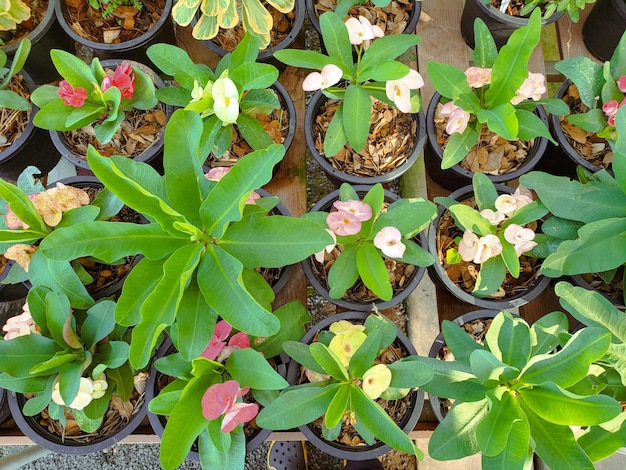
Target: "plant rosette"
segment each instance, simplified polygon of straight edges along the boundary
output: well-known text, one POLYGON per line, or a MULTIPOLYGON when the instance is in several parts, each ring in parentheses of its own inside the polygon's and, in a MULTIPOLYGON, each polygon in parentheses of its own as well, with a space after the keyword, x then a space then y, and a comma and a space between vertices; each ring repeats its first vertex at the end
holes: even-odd
MULTIPOLYGON (((94 279, 84 266, 102 261, 96 258, 80 260, 76 257, 70 260, 54 261, 44 256, 39 249, 40 243, 55 230, 89 221, 101 221, 108 224, 122 209, 123 203, 109 191, 103 188, 92 201, 85 190, 58 182, 47 189, 33 176, 40 173, 36 167, 29 167, 18 177, 17 186, 0 179, 0 197, 4 204, 3 216, 0 220, 0 250, 6 258, 14 260, 17 264, 11 270, 5 282, 14 283, 29 281, 32 286, 44 286, 67 295, 72 306, 76 308, 87 309, 93 305, 93 300, 85 285, 93 283, 94 279)), ((103 264, 117 265, 125 262, 124 257, 103 264)), ((97 290, 97 285, 89 288, 97 290)))
MULTIPOLYGON (((162 129, 166 123, 167 117, 163 105, 158 102, 155 93, 155 81, 161 81, 149 68, 135 62, 113 60, 102 63, 95 57, 89 65, 70 53, 53 49, 51 56, 55 66, 62 77, 59 86, 43 85, 36 89, 31 96, 32 101, 41 108, 35 117, 34 124, 41 128, 62 133, 59 152, 71 159, 73 163, 88 168, 84 161, 86 153, 85 142, 89 142, 107 155, 124 154, 137 158, 162 144, 162 129), (82 145, 72 149, 75 132, 81 132, 82 145), (137 138, 128 138, 133 132, 137 138), (81 164, 75 160, 83 160, 81 164)), ((50 132, 53 139, 57 136, 56 132, 50 132)))
POLYGON ((397 328, 393 322, 382 315, 348 312, 325 319, 308 332, 300 342, 287 341, 283 345, 284 350, 293 360, 289 367, 290 386, 257 415, 257 424, 267 429, 284 430, 299 427, 310 441, 325 442, 324 452, 350 460, 361 460, 374 458, 394 448, 421 458, 422 454, 406 433, 412 430, 421 412, 423 393, 414 389, 431 378, 432 370, 428 367, 414 367, 411 359, 416 353, 410 342, 397 328), (344 429, 352 437, 357 433, 366 446, 354 445, 337 440, 344 429), (394 404, 407 413, 399 412, 397 424, 384 407, 394 408, 394 404), (318 431, 309 427, 322 417, 318 431), (409 404, 401 405, 408 398, 409 404), (303 383, 298 383, 298 375, 303 383))
POLYGON ((437 260, 431 268, 440 282, 457 297, 464 301, 486 308, 511 308, 525 304, 544 289, 550 280, 540 277, 538 262, 533 250, 538 245, 537 240, 538 221, 548 213, 548 209, 538 200, 533 200, 530 192, 519 186, 514 192, 509 188, 494 185, 483 173, 475 173, 472 187, 465 187, 448 197, 434 198, 441 206, 439 216, 433 223, 429 236, 429 249, 437 260), (473 193, 474 199, 468 199, 473 193))
MULTIPOLYGON (((277 310, 276 314, 281 318, 281 331, 276 335, 264 338, 253 338, 245 333, 235 331, 224 319, 217 322, 213 335, 199 357, 185 358, 172 344, 164 343, 170 353, 155 361, 148 387, 158 394, 149 401, 151 424, 159 426, 155 429, 161 436, 160 462, 164 469, 176 469, 191 452, 195 452, 204 468, 211 468, 218 464, 220 468, 243 469, 246 451, 252 450, 249 445, 252 440, 258 445, 263 439, 256 439, 254 434, 262 432, 266 438, 270 431, 259 429, 254 420, 260 408, 265 406, 278 396, 279 391, 287 387, 288 383, 271 364, 277 362, 272 359, 282 353, 282 342, 301 337, 304 333, 304 324, 310 321, 310 317, 300 302, 294 301, 277 310)), ((186 338, 176 333, 171 338, 176 343, 185 342, 186 338)))
POLYGON ((501 50, 497 50, 492 36, 482 19, 475 20, 476 47, 474 51, 474 66, 464 71, 447 64, 430 61, 427 67, 429 76, 437 92, 443 97, 441 105, 435 113, 435 119, 440 118, 445 125, 445 133, 448 137, 443 152, 441 168, 448 169, 462 161, 474 147, 480 144, 486 131, 507 141, 533 141, 539 137, 553 141, 546 123, 533 112, 539 105, 545 105, 548 112, 555 114, 567 114, 570 110, 562 101, 554 98, 542 99, 542 95, 546 92, 545 76, 527 71, 529 59, 540 38, 540 10, 534 10, 527 25, 515 31, 501 50))
POLYGON ((483 346, 469 337, 464 329, 449 321, 441 323, 446 344, 454 353, 455 361, 443 361, 434 358, 414 357, 413 361, 429 366, 436 371, 432 381, 421 387, 430 394, 455 400, 453 406, 431 436, 428 451, 430 456, 438 460, 454 460, 481 452, 483 467, 497 466, 521 470, 531 464, 534 451, 550 468, 592 470, 594 466, 589 456, 577 441, 571 426, 595 426, 610 422, 623 412, 620 403, 609 396, 597 393, 589 377, 590 366, 606 354, 612 341, 610 332, 598 327, 585 328, 570 337, 567 331, 567 316, 561 312, 551 312, 531 325, 503 310, 494 318, 486 335, 483 346))
MULTIPOLYGON (((420 112, 421 104, 417 90, 424 84, 420 74, 395 59, 411 47, 417 46, 421 38, 414 35, 384 35, 378 27, 372 25, 364 18, 350 18, 344 23, 340 16, 333 12, 327 12, 320 16, 320 25, 327 55, 315 51, 289 50, 277 51, 273 56, 288 65, 316 70, 308 75, 303 82, 303 90, 308 91, 320 90, 328 99, 336 100, 336 108, 323 138, 323 154, 328 158, 346 153, 346 149, 358 152, 369 151, 368 141, 373 114, 383 113, 377 125, 395 133, 395 121, 390 122, 392 116, 405 117, 410 128, 414 118, 411 114, 420 112), (387 119, 384 111, 379 111, 377 101, 387 108, 387 119)), ((386 140, 391 141, 385 153, 392 152, 396 160, 397 146, 410 139, 408 134, 396 139, 388 136, 386 140)), ((407 159, 413 149, 406 152, 407 159)))
MULTIPOLYGON (((248 33, 234 51, 221 59, 213 72, 206 65, 194 63, 186 51, 172 45, 160 44, 149 47, 147 54, 162 72, 174 77, 178 85, 157 89, 156 96, 160 101, 198 113, 202 117, 203 127, 200 152, 211 166, 230 166, 249 151, 266 149, 271 143, 282 144, 288 149, 295 133, 295 110, 291 102, 284 108, 274 87, 279 86, 278 80, 279 72, 273 65, 255 62, 258 56, 258 39, 248 33)), ((291 100, 287 95, 283 100, 291 100)))
POLYGON ((303 217, 318 224, 334 237, 333 242, 302 263, 305 274, 318 293, 337 305, 354 310, 371 310, 373 303, 379 308, 388 308, 400 302, 416 288, 427 266, 433 263, 434 259, 420 244, 419 235, 436 216, 435 204, 420 198, 400 199, 392 193, 384 191, 382 185, 353 187, 344 182, 340 189, 330 194, 316 205, 303 217))
POLYGON ((136 428, 142 417, 136 418, 143 401, 134 389, 134 376, 138 374, 128 364, 129 346, 125 339, 126 329, 115 324, 113 313, 116 303, 108 299, 99 301, 86 310, 71 310, 69 299, 64 294, 42 287, 34 287, 29 291, 22 314, 9 318, 3 328, 5 335, 0 342, 0 382, 2 387, 25 396, 16 399, 22 404, 11 411, 20 415, 16 420, 23 432, 26 421, 37 423, 42 419, 48 421, 58 434, 51 444, 43 436, 56 434, 48 429, 32 437, 39 445, 58 452, 57 445, 66 440, 71 448, 67 453, 86 453, 94 450, 81 446, 80 441, 95 444, 106 438, 111 429, 117 430, 132 421, 136 428), (118 410, 113 419, 108 412, 111 407, 118 410), (74 427, 92 436, 78 435, 74 427))
POLYGON ((609 170, 617 137, 620 132, 626 133, 626 127, 622 130, 616 127, 615 117, 617 110, 626 105, 626 37, 625 33, 610 60, 601 65, 586 57, 579 56, 561 60, 555 64, 555 68, 561 73, 575 86, 575 90, 567 89, 568 96, 564 97, 565 90, 561 89, 561 97, 567 102, 571 112, 570 116, 559 118, 560 126, 565 134, 570 147, 575 146, 574 153, 583 152, 580 157, 586 160, 592 159, 597 165, 585 165, 588 169, 596 171, 601 167, 609 170), (600 158, 595 156, 599 152, 600 158))
POLYGON ((332 242, 330 235, 315 223, 304 219, 267 214, 279 202, 276 197, 258 199, 252 204, 245 204, 251 192, 267 183, 271 178, 273 166, 284 157, 284 147, 273 144, 267 149, 250 153, 233 166, 219 181, 210 181, 202 171, 199 144, 203 128, 202 119, 197 113, 180 109, 173 113, 165 132, 164 178, 148 165, 117 156, 103 157, 92 149, 88 153, 89 165, 103 184, 129 207, 144 215, 151 223, 145 224, 87 222, 56 230, 43 241, 40 249, 46 256, 59 261, 91 255, 108 263, 129 255, 144 255, 125 280, 115 315, 116 321, 125 326, 133 326, 130 357, 131 364, 138 368, 147 366, 154 345, 164 329, 174 323, 194 334, 178 349, 187 348, 187 357, 197 357, 211 338, 218 314, 237 330, 256 336, 270 336, 280 330, 280 322, 270 309, 274 296, 271 288, 257 271, 258 267, 282 267, 299 262, 332 242))

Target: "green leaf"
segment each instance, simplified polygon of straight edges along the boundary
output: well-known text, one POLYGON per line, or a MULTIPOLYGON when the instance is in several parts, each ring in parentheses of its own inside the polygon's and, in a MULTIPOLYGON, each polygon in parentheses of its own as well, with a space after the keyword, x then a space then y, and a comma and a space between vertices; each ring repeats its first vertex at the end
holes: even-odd
POLYGON ((277 332, 280 326, 278 319, 260 305, 256 301, 244 287, 242 277, 243 266, 238 260, 216 245, 209 245, 200 262, 197 277, 199 287, 208 305, 226 320, 236 329, 257 336, 269 336, 277 332))
MULTIPOLYGON (((327 56, 316 51, 308 50, 283 49, 274 52, 274 57, 285 64, 295 67, 310 69, 321 70, 324 65, 335 62, 334 60, 327 56)), ((350 65, 350 69, 344 70, 344 74, 352 69, 350 65)))
POLYGON ((354 245, 346 245, 343 252, 335 261, 328 272, 328 284, 330 288, 329 295, 331 298, 336 299, 343 297, 347 289, 353 286, 359 277, 359 272, 357 266, 357 258, 358 246, 354 245))
POLYGON ((115 369, 107 369, 106 374, 107 378, 115 383, 115 389, 121 400, 126 401, 130 400, 131 395, 134 390, 134 374, 127 362, 123 365, 115 369))
POLYGON ((443 421, 439 423, 432 435, 429 442, 428 452, 431 457, 440 460, 453 460, 472 455, 480 451, 477 440, 476 430, 482 420, 488 415, 488 402, 486 398, 480 401, 464 403, 460 402, 455 402, 443 421))
POLYGON ((390 35, 378 38, 371 42, 370 46, 364 52, 359 65, 359 70, 363 70, 374 67, 378 64, 384 64, 397 58, 404 53, 410 48, 418 45, 421 41, 420 36, 412 34, 390 35))
POLYGON ((31 201, 21 189, 3 179, 0 179, 0 197, 8 204, 10 208, 21 221, 29 226, 31 231, 40 233, 42 235, 38 238, 43 238, 46 234, 50 232, 50 229, 45 223, 35 207, 31 201))
POLYGON ((474 34, 475 46, 473 56, 475 66, 483 68, 491 68, 498 55, 497 47, 489 29, 481 18, 477 18, 474 22, 474 34))
POLYGON ((340 66, 345 73, 352 73, 353 62, 352 55, 352 45, 350 44, 348 32, 341 17, 331 12, 326 12, 329 13, 320 15, 319 20, 320 29, 322 33, 323 42, 329 57, 340 66))
POLYGON ((337 154, 344 146, 348 141, 345 130, 343 115, 344 104, 342 100, 338 106, 332 118, 324 138, 323 146, 323 150, 326 157, 329 158, 337 154))
POLYGON ((489 129, 496 134, 508 140, 514 139, 518 136, 519 128, 515 108, 508 102, 493 107, 492 109, 479 109, 476 114, 479 122, 486 123, 489 129))
POLYGON ((507 241, 502 230, 497 235, 501 243, 502 249, 501 258, 504 263, 506 269, 514 278, 518 278, 520 273, 520 261, 514 246, 507 241))
POLYGON ((376 81, 384 81, 388 80, 399 79, 405 76, 409 73, 409 67, 401 62, 395 61, 386 61, 388 62, 377 63, 363 70, 362 65, 356 78, 357 82, 362 83, 369 80, 376 81))
POLYGON ((572 425, 587 426, 600 424, 616 417, 621 411, 621 405, 615 400, 605 395, 579 396, 565 390, 551 382, 546 382, 527 389, 523 388, 517 391, 526 406, 543 419, 554 424, 567 426, 572 425))
POLYGON ((504 311, 499 313, 493 320, 486 335, 485 340, 490 350, 496 358, 509 365, 518 369, 522 369, 526 364, 530 356, 531 348, 531 339, 529 326, 526 322, 518 318, 514 318, 509 312, 504 311))
POLYGON ((472 295, 479 297, 485 297, 497 291, 504 281, 506 274, 506 268, 504 263, 501 258, 489 258, 486 262, 482 263, 480 269, 472 295))
POLYGON ((253 348, 263 354, 267 359, 278 355, 283 352, 283 344, 287 341, 298 340, 303 337, 305 333, 305 329, 304 325, 310 322, 311 318, 307 310, 298 300, 294 300, 280 307, 274 311, 274 315, 280 320, 280 330, 276 334, 269 337, 255 337, 251 338, 251 344, 253 348))
POLYGON ((103 339, 111 333, 115 326, 115 319, 114 314, 116 306, 115 302, 108 300, 101 300, 87 311, 87 317, 82 324, 81 333, 81 337, 88 349, 92 348, 97 342, 103 339))
POLYGON ((518 138, 522 140, 530 140, 539 137, 543 137, 549 140, 554 144, 557 145, 545 123, 534 113, 521 109, 516 109, 515 113, 518 123, 518 138))
POLYGON ((70 362, 60 366, 58 375, 59 389, 62 400, 68 405, 72 403, 78 393, 80 382, 83 364, 79 362, 70 362))
POLYGON ((354 377, 363 378, 363 376, 372 365, 373 364, 381 349, 381 344, 382 334, 380 329, 376 329, 367 335, 365 340, 350 359, 349 366, 350 372, 354 377))
POLYGON ((129 355, 129 345, 123 341, 110 341, 100 346, 95 356, 94 361, 96 363, 111 369, 115 369, 122 366, 128 359, 129 355))
POLYGON ((463 133, 454 133, 450 136, 446 145, 443 151, 443 156, 441 164, 441 169, 448 169, 462 161, 472 148, 478 143, 479 134, 473 126, 468 125, 463 133))
POLYGON ((393 297, 393 290, 389 280, 389 276, 386 265, 377 248, 371 243, 364 243, 358 247, 356 254, 356 263, 359 274, 364 284, 368 288, 382 300, 387 301, 393 297))
POLYGON ((357 152, 363 150, 367 141, 369 134, 372 102, 369 94, 360 85, 350 84, 346 90, 343 105, 343 126, 346 137, 350 144, 357 152))
POLYGON ((245 62, 235 68, 229 67, 229 76, 235 83, 240 94, 247 90, 268 88, 275 83, 278 78, 279 72, 273 65, 253 62, 245 62))
POLYGON ((193 89, 195 79, 201 86, 205 86, 208 81, 215 79, 208 71, 199 67, 194 63, 185 50, 169 44, 159 43, 151 45, 146 51, 146 54, 155 65, 164 73, 173 77, 180 86, 185 89, 193 89))
POLYGON ((454 355, 455 359, 458 361, 469 363, 470 356, 473 351, 486 348, 483 345, 473 340, 462 327, 453 322, 448 320, 444 320, 441 325, 441 329, 447 346, 454 355))
MULTIPOLYGON (((490 409, 488 413, 476 428, 476 437, 478 445, 483 455, 490 457, 494 457, 505 451, 514 422, 525 421, 521 408, 510 391, 499 388, 489 391, 487 397, 490 403, 490 409)), ((528 447, 529 441, 527 441, 525 447, 528 447)))
POLYGON ((543 354, 551 352, 559 343, 559 333, 563 332, 568 330, 568 320, 564 313, 556 311, 543 316, 531 325, 531 338, 532 348, 531 355, 543 354))
POLYGON ((141 317, 140 310, 145 300, 154 290, 162 278, 163 274, 163 264, 167 258, 163 258, 155 260, 151 260, 147 258, 142 258, 133 268, 126 278, 123 285, 122 292, 118 300, 115 312, 115 319, 118 324, 125 326, 133 326, 137 324, 141 321, 141 317))
POLYGON ((581 100, 588 108, 593 109, 595 106, 596 97, 600 96, 601 91, 604 81, 602 73, 602 67, 588 57, 580 56, 565 59, 560 61, 555 64, 555 68, 567 78, 575 84, 578 90, 581 100))
POLYGON ((387 366, 392 372, 392 379, 389 387, 398 388, 407 388, 420 387, 424 384, 430 382, 434 377, 433 370, 427 365, 417 362, 407 360, 404 358, 387 365, 387 366))
POLYGON ((281 390, 289 386, 288 382, 275 371, 261 354, 253 349, 249 348, 243 348, 232 351, 225 364, 226 369, 235 381, 239 382, 241 387, 248 387, 259 390, 281 390))
POLYGON ((441 94, 442 96, 454 101, 461 95, 473 93, 468 83, 464 72, 453 66, 448 64, 429 61, 427 65, 427 72, 437 92, 441 94))
POLYGON ((493 182, 489 178, 488 176, 481 172, 475 172, 472 177, 472 185, 473 187, 475 200, 479 211, 486 209, 495 210, 495 202, 498 196, 498 193, 493 182))
POLYGON ((284 342, 283 347, 284 351, 295 361, 308 369, 321 374, 326 374, 325 370, 316 361, 310 352, 309 345, 293 340, 284 342))
POLYGON ((343 386, 339 387, 335 395, 329 405, 324 417, 324 424, 327 428, 332 429, 338 426, 342 421, 345 412, 348 407, 351 389, 349 384, 344 384, 343 386))
POLYGON ((619 416, 612 420, 599 426, 594 426, 589 428, 581 435, 577 439, 578 444, 582 447, 586 454, 595 462, 608 457, 626 444, 626 413, 621 413, 619 416))
POLYGON ((33 416, 39 413, 51 404, 51 396, 56 376, 50 376, 47 381, 45 388, 42 392, 37 393, 37 395, 29 399, 24 405, 22 409, 22 413, 26 416, 33 416))
POLYGON ((509 435, 508 442, 502 453, 492 457, 482 456, 482 468, 485 470, 508 470, 514 468, 530 468, 533 457, 533 452, 529 445, 530 441, 530 427, 526 418, 513 422, 509 435))
POLYGON ((59 74, 74 88, 81 87, 90 92, 93 88, 92 83, 100 83, 93 74, 89 66, 82 60, 69 52, 55 49, 50 51, 51 58, 59 74))
POLYGON ((348 373, 338 357, 333 352, 329 350, 327 346, 318 342, 310 345, 309 347, 311 354, 316 361, 324 370, 328 374, 337 380, 345 382, 349 380, 348 373))
POLYGON ((262 123, 254 117, 241 113, 237 120, 237 127, 241 135, 253 150, 263 150, 274 142, 265 129, 262 123))
POLYGON ((422 198, 405 198, 394 202, 388 206, 386 211, 381 214, 375 221, 372 229, 372 233, 377 233, 383 228, 387 226, 395 226, 405 238, 413 237, 426 228, 432 220, 436 217, 437 209, 433 203, 422 198))
POLYGON ((519 375, 519 370, 509 366, 498 359, 489 351, 483 349, 479 349, 472 352, 470 356, 470 364, 472 372, 478 379, 488 387, 493 387, 505 383, 514 379, 519 375))

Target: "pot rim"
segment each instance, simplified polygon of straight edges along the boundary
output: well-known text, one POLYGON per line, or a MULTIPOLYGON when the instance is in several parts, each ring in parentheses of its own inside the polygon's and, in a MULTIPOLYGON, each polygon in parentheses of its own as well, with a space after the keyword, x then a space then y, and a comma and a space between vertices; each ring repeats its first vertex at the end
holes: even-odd
MULTIPOLYGON (((44 37, 47 32, 52 26, 56 18, 55 9, 56 0, 48 0, 46 12, 40 23, 26 36, 34 44, 44 37)), ((1 47, 1 48, 8 56, 12 56, 17 50, 21 41, 16 41, 1 47)))

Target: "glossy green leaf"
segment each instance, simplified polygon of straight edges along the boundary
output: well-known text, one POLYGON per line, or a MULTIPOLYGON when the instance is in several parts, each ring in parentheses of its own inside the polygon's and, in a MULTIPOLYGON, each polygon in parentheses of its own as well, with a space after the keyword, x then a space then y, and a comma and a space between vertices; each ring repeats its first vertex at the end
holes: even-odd
POLYGON ((475 200, 479 211, 486 209, 495 210, 495 202, 498 196, 498 193, 493 182, 491 181, 487 175, 481 172, 475 172, 472 177, 472 188, 473 186, 475 200))
POLYGON ((533 457, 533 453, 530 447, 530 427, 526 418, 514 422, 509 433, 508 442, 503 451, 499 454, 492 457, 482 456, 482 466, 483 470, 500 470, 521 469, 528 470, 532 467, 533 457))
POLYGON ((258 352, 250 348, 244 348, 232 351, 225 364, 226 369, 233 378, 243 387, 247 386, 253 389, 264 390, 281 390, 289 385, 285 379, 278 374, 269 364, 266 359, 258 352))
POLYGON ((311 353, 308 345, 294 340, 284 342, 283 347, 284 351, 295 361, 308 369, 321 374, 326 374, 325 370, 317 362, 311 353))
POLYGON ((378 233, 383 227, 390 226, 395 226, 399 230, 403 237, 413 237, 426 228, 431 221, 436 217, 437 210, 435 205, 431 202, 421 198, 405 198, 394 202, 388 206, 386 211, 381 214, 374 223, 372 230, 373 233, 378 233))
POLYGON ((329 270, 328 275, 328 284, 331 288, 328 295, 332 298, 342 298, 346 290, 353 286, 359 277, 359 272, 357 268, 357 257, 358 247, 354 245, 348 245, 344 247, 344 251, 341 256, 337 258, 329 270))
POLYGON ((481 264, 481 266, 472 295, 479 297, 485 297, 497 291, 504 281, 506 274, 506 268, 504 263, 500 257, 489 258, 486 262, 481 264))
POLYGON ((34 232, 41 233, 40 239, 51 230, 45 223, 33 204, 23 191, 16 186, 0 178, 0 197, 8 204, 10 208, 21 221, 30 227, 30 231, 34 232))
POLYGON ((444 320, 441 325, 441 329, 444 336, 446 346, 452 351, 456 360, 459 361, 469 363, 469 359, 472 352, 479 349, 486 349, 483 345, 473 340, 471 336, 461 327, 455 323, 449 320, 444 320))
POLYGON ((90 348, 110 334, 113 330, 115 326, 115 319, 114 314, 116 306, 115 302, 108 300, 102 300, 96 304, 87 311, 87 317, 82 324, 81 333, 81 337, 84 342, 86 347, 90 348))
POLYGON ((89 92, 93 89, 92 82, 99 83, 93 74, 89 66, 82 60, 69 52, 55 49, 50 51, 50 55, 55 67, 61 76, 74 88, 81 87, 89 92))
MULTIPOLYGON (((369 333, 363 343, 358 348, 350 359, 349 366, 350 374, 361 379, 365 373, 373 364, 381 349, 381 341, 382 335, 381 330, 377 329, 369 333)), ((332 425, 326 424, 330 427, 334 427, 332 425)))
POLYGON ((474 34, 475 46, 473 56, 475 66, 485 68, 491 68, 498 55, 497 47, 490 31, 482 19, 478 18, 474 20, 474 34))
POLYGON ((309 69, 321 70, 324 65, 335 62, 333 59, 319 52, 310 50, 296 50, 284 49, 275 51, 273 55, 279 61, 291 66, 309 69))
POLYGON ((491 352, 483 349, 479 349, 472 352, 470 356, 470 364, 472 372, 478 379, 488 387, 492 387, 514 380, 519 374, 519 370, 513 367, 508 366, 495 357, 491 352))
POLYGON ((347 29, 344 24, 343 19, 332 12, 328 12, 319 16, 319 23, 325 48, 329 57, 338 64, 341 64, 341 68, 346 72, 351 72, 353 67, 352 50, 352 46, 350 43, 347 29))
POLYGON ((521 109, 517 109, 515 113, 518 123, 518 138, 522 140, 530 140, 539 137, 543 137, 549 140, 556 145, 556 142, 552 136, 548 127, 537 115, 532 112, 521 109))
POLYGON ((485 340, 490 350, 495 357, 506 364, 519 369, 523 368, 526 364, 530 356, 531 346, 531 338, 529 326, 526 322, 518 318, 514 318, 509 312, 504 311, 499 313, 493 320, 486 335, 485 340))
POLYGON ((42 392, 45 388, 49 377, 27 377, 19 378, 13 377, 3 372, 0 375, 0 386, 6 390, 11 390, 20 393, 37 393, 42 392))
POLYGON ((309 348, 311 354, 315 360, 324 370, 328 374, 339 381, 349 381, 348 373, 338 357, 324 344, 317 342, 310 345, 309 348))
POLYGON ((387 301, 391 299, 393 295, 393 291, 389 279, 389 275, 384 261, 379 253, 377 248, 371 243, 364 243, 358 247, 356 255, 356 263, 359 274, 364 284, 382 300, 387 301))
POLYGON ((357 152, 363 150, 368 139, 370 127, 370 121, 372 102, 370 96, 360 85, 352 84, 347 87, 344 98, 343 105, 343 126, 346 137, 350 144, 357 152))
POLYGON ((443 156, 441 164, 441 169, 448 169, 462 161, 474 145, 478 143, 479 134, 473 126, 468 125, 463 133, 453 133, 448 140, 448 142, 443 150, 443 156))
POLYGON ((146 54, 155 65, 164 73, 173 77, 180 86, 187 89, 193 89, 195 79, 202 87, 210 80, 214 80, 214 76, 196 65, 185 50, 170 44, 159 43, 151 45, 146 51, 146 54))
MULTIPOLYGON (((493 457, 503 452, 507 446, 512 427, 515 422, 525 420, 521 409, 511 392, 500 387, 488 392, 487 397, 490 403, 489 413, 484 418, 476 428, 476 437, 478 445, 483 455, 493 457)), ((528 446, 528 442, 526 442, 526 449, 528 446)))
POLYGON ((70 362, 60 366, 58 378, 59 389, 62 400, 67 404, 71 404, 77 394, 79 389, 82 370, 82 363, 78 362, 70 362))
POLYGON ((494 227, 488 220, 481 216, 479 212, 465 204, 458 203, 450 207, 449 209, 454 218, 457 225, 463 230, 470 230, 480 236, 482 236, 494 233, 494 227))
POLYGON ((559 333, 568 330, 568 321, 566 315, 560 311, 555 311, 543 316, 531 325, 531 334, 532 356, 548 353, 555 349, 559 342, 559 333))
POLYGON ((324 417, 324 424, 327 428, 332 429, 342 422, 344 414, 348 406, 350 395, 350 384, 344 384, 343 386, 339 387, 335 395, 329 405, 324 417))
POLYGON ((398 388, 409 388, 420 387, 424 384, 430 382, 434 377, 434 372, 430 366, 418 362, 402 359, 387 365, 387 366, 392 372, 392 379, 389 387, 398 388))
POLYGON ((577 438, 578 443, 589 457, 595 462, 608 457, 614 453, 620 448, 626 446, 626 413, 621 413, 619 416, 608 422, 601 425, 588 428, 584 433, 577 438))
POLYGON ((163 264, 167 258, 152 260, 143 257, 133 268, 126 278, 123 285, 122 292, 118 300, 115 312, 115 319, 118 324, 125 326, 133 326, 137 324, 141 321, 141 315, 140 310, 146 298, 151 294, 162 278, 163 274, 163 264))
POLYGON ((129 364, 125 363, 124 365, 115 369, 107 369, 106 372, 107 378, 114 383, 116 392, 122 401, 129 401, 134 389, 134 373, 129 364))
POLYGON ((486 123, 490 131, 491 131, 507 140, 513 139, 517 137, 519 130, 519 125, 516 116, 516 109, 508 102, 496 106, 491 109, 479 109, 476 114, 479 122, 486 123))
POLYGON ((464 72, 453 66, 448 64, 429 61, 427 65, 427 72, 437 92, 448 99, 453 100, 463 94, 472 93, 471 89, 468 84, 464 72))

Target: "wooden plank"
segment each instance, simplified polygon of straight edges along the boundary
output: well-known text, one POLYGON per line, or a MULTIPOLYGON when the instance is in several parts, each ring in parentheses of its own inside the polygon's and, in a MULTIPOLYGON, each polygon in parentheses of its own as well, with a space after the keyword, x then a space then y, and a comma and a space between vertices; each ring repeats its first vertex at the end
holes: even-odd
POLYGON ((572 22, 567 15, 559 20, 556 24, 557 32, 559 38, 560 54, 563 59, 578 56, 586 56, 601 64, 602 62, 592 56, 586 48, 582 39, 582 27, 593 5, 588 5, 585 9, 580 12, 580 17, 577 23, 572 22))

